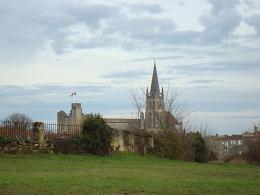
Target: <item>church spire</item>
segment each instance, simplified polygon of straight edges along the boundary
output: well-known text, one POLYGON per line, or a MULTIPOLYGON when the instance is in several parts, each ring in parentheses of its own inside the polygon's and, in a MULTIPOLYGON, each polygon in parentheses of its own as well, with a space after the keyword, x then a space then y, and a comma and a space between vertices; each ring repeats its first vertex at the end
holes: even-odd
POLYGON ((150 92, 151 94, 156 95, 160 93, 158 78, 157 73, 156 64, 154 59, 154 67, 153 71, 152 80, 150 92))

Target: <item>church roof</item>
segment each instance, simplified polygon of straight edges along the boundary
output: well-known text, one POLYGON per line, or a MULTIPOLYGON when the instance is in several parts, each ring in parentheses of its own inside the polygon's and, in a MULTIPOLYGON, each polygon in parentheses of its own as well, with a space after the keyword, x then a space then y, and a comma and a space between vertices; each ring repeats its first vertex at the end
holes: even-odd
POLYGON ((150 93, 154 95, 157 94, 161 93, 160 92, 158 79, 156 65, 156 64, 154 60, 154 66, 152 78, 150 93))

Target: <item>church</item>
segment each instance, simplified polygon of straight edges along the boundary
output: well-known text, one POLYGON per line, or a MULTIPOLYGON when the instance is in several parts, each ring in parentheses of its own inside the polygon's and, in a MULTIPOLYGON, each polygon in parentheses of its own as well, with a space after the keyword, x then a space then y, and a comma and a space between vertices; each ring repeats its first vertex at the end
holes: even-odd
MULTIPOLYGON (((156 63, 154 62, 150 91, 147 86, 146 93, 145 113, 141 112, 138 119, 112 118, 104 118, 109 126, 117 130, 119 134, 118 138, 113 145, 118 148, 120 151, 124 151, 130 148, 134 149, 136 145, 135 142, 137 139, 141 130, 145 131, 147 134, 147 144, 151 146, 153 145, 151 138, 148 134, 152 132, 157 132, 166 128, 174 129, 180 131, 182 130, 182 122, 176 120, 172 113, 171 113, 165 108, 165 104, 163 86, 160 91, 158 76, 157 72, 156 63)), ((70 125, 81 125, 84 120, 88 115, 82 113, 81 103, 72 103, 71 110, 69 114, 67 114, 63 111, 58 111, 57 115, 58 133, 69 133, 70 129, 69 128, 70 125)))

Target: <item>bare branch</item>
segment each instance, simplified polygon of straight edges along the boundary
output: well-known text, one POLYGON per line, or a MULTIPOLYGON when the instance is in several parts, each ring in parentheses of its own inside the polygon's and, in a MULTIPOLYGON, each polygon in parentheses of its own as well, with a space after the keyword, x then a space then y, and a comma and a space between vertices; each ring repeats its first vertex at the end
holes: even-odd
POLYGON ((136 112, 137 118, 140 118, 140 115, 145 106, 145 92, 144 88, 140 87, 139 90, 138 90, 131 88, 129 89, 130 95, 131 93, 132 102, 136 109, 138 111, 136 112))

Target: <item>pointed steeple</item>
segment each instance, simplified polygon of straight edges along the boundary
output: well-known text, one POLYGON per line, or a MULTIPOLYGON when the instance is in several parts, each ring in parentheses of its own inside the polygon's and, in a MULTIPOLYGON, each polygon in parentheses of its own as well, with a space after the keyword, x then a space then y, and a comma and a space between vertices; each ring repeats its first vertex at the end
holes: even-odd
POLYGON ((160 94, 159 84, 158 79, 156 66, 155 59, 154 62, 154 66, 152 78, 150 93, 154 95, 156 95, 160 94))

